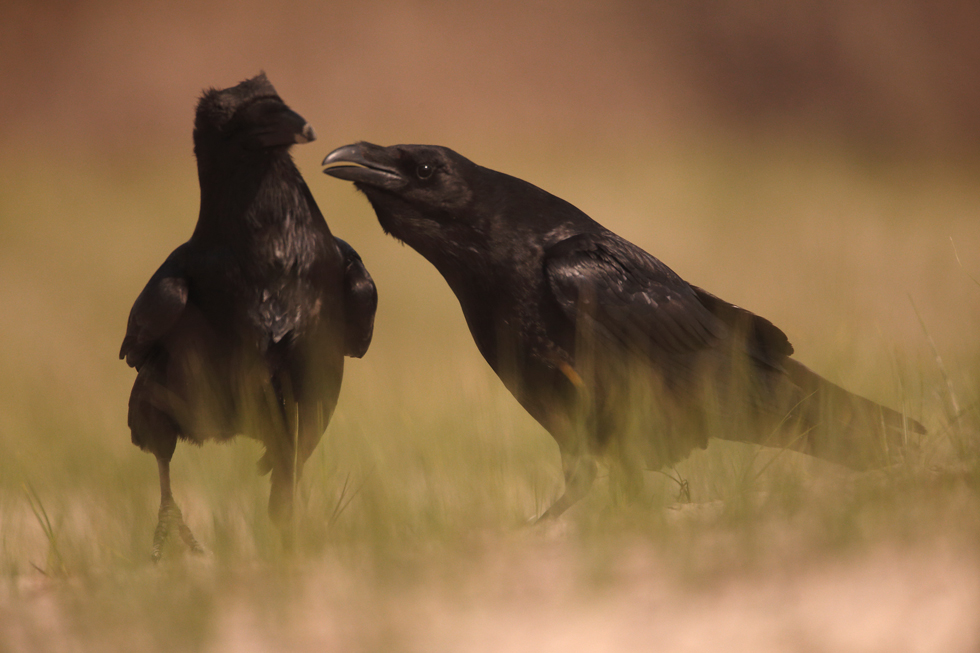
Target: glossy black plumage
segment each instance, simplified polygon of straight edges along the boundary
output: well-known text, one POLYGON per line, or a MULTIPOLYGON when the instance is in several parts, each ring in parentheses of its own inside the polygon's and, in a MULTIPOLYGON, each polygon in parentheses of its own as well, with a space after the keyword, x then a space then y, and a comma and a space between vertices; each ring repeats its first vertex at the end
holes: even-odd
POLYGON ((794 352, 785 334, 770 322, 687 283, 656 258, 601 226, 569 203, 519 179, 477 165, 447 148, 421 145, 379 146, 362 142, 337 149, 325 158, 326 174, 354 182, 370 201, 384 230, 417 250, 437 268, 455 293, 479 350, 515 397, 554 436, 562 452, 566 492, 544 515, 557 516, 588 491, 596 472, 595 458, 607 459, 623 482, 634 486, 643 467, 657 469, 685 457, 693 447, 705 447, 709 436, 787 447, 860 469, 886 464, 903 453, 909 433, 925 430, 916 422, 831 384, 790 357, 794 352))
POLYGON ((259 469, 272 472, 270 515, 283 527, 291 516, 294 486, 303 465, 319 441, 335 407, 341 385, 345 355, 361 357, 370 345, 377 297, 374 284, 353 248, 333 236, 289 153, 290 146, 316 138, 307 122, 283 103, 263 73, 232 88, 206 91, 198 103, 193 139, 201 190, 200 215, 191 239, 176 249, 153 275, 133 305, 120 355, 139 372, 130 397, 129 422, 134 443, 157 456, 161 479, 161 512, 153 551, 156 558, 170 529, 177 527, 191 548, 199 549, 170 494, 169 462, 179 439, 199 444, 244 434, 259 440, 267 447, 259 469))

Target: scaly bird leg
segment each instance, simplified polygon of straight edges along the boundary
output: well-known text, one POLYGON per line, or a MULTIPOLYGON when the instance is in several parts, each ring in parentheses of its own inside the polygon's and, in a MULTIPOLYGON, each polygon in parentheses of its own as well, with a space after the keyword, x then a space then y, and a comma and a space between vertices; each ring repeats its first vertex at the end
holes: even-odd
POLYGON ((205 550, 197 541, 184 521, 182 514, 173 497, 170 485, 169 460, 158 458, 158 467, 161 491, 161 501, 157 526, 155 530, 151 557, 154 562, 158 562, 162 554, 162 548, 174 526, 176 526, 180 536, 192 553, 203 554, 205 550))
POLYGON ((569 454, 562 450, 562 461, 564 470, 565 486, 564 492, 534 523, 539 523, 543 521, 557 518, 571 506, 585 496, 589 491, 597 474, 597 465, 594 459, 589 455, 582 456, 569 454))

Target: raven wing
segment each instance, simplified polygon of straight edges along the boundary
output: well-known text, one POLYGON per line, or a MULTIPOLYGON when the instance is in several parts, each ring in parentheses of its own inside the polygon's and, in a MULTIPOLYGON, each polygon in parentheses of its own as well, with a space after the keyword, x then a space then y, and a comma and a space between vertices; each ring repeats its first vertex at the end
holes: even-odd
POLYGON ((140 368, 157 341, 168 333, 183 313, 188 300, 188 282, 183 266, 185 244, 173 252, 152 276, 134 303, 129 316, 126 333, 120 351, 120 359, 124 358, 131 367, 140 368))
POLYGON ((727 302, 696 286, 691 286, 701 303, 714 315, 731 327, 744 338, 746 348, 750 356, 758 362, 776 370, 783 371, 783 359, 792 355, 794 350, 785 333, 766 319, 736 305, 727 302))
POLYGON ((687 283, 661 262, 638 247, 611 233, 588 233, 574 236, 551 246, 545 253, 545 271, 551 292, 566 317, 577 325, 589 328, 594 337, 620 349, 651 358, 662 364, 686 366, 690 356, 723 345, 741 347, 758 365, 782 371, 782 360, 794 352, 785 334, 767 320, 687 283))
POLYGON ((565 316, 580 328, 586 325, 600 340, 626 350, 671 356, 690 354, 715 346, 730 335, 727 326, 702 304, 693 288, 662 263, 639 248, 610 233, 600 234, 587 233, 574 236, 552 246, 545 253, 545 272, 551 292, 565 316))
POLYGON ((361 358, 367 351, 372 340, 375 316, 378 301, 376 287, 357 252, 347 243, 339 238, 335 238, 343 257, 344 271, 345 336, 344 343, 346 356, 361 358))

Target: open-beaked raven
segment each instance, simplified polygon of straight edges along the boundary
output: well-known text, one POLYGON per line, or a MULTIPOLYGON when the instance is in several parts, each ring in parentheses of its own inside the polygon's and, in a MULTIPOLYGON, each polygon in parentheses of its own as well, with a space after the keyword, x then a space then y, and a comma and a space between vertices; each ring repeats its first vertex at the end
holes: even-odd
POLYGON ((129 423, 134 444, 157 457, 162 501, 151 555, 158 560, 164 541, 175 527, 191 550, 201 551, 172 496, 169 466, 178 439, 199 444, 245 434, 266 445, 259 471, 271 473, 270 517, 282 528, 286 542, 295 486, 303 465, 319 442, 335 408, 342 381, 345 356, 361 357, 370 345, 377 299, 375 286, 356 252, 331 232, 289 153, 292 144, 311 142, 316 137, 310 125, 282 101, 263 73, 228 89, 205 91, 197 106, 193 138, 201 193, 200 214, 191 238, 172 252, 151 278, 133 305, 119 356, 138 371, 129 402, 129 423))
POLYGON ((337 148, 324 159, 325 174, 353 182, 368 198, 384 231, 411 246, 435 266, 455 293, 478 349, 523 407, 555 438, 561 451, 566 491, 542 516, 556 517, 588 492, 596 473, 596 459, 605 459, 625 488, 635 492, 643 468, 658 470, 683 458, 695 447, 706 447, 709 436, 792 449, 859 469, 885 465, 903 455, 909 434, 924 432, 923 426, 899 413, 843 390, 792 359, 793 349, 783 332, 767 320, 685 282, 661 261, 600 225, 571 204, 523 180, 476 165, 448 148, 425 145, 379 146, 364 142, 337 148))

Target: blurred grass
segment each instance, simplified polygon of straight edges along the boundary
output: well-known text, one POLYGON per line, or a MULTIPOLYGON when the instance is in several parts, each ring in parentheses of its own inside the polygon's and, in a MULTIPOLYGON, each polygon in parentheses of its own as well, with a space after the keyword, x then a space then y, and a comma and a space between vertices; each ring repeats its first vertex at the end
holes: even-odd
POLYGON ((823 147, 715 141, 662 147, 658 151, 571 149, 558 159, 551 147, 462 152, 483 164, 519 175, 561 196, 665 261, 688 280, 771 319, 788 332, 801 361, 857 393, 909 411, 930 429, 920 460, 890 470, 856 475, 804 457, 718 441, 668 472, 689 486, 690 504, 665 474, 647 473, 645 493, 634 505, 611 499, 605 480, 556 527, 524 529, 562 490, 557 446, 511 399, 476 352, 451 291, 422 258, 381 233, 367 204, 349 186, 323 178, 316 163, 330 144, 297 148, 296 158, 334 231, 357 247, 380 289, 375 342, 365 360, 349 362, 337 412, 303 479, 300 553, 285 559, 265 512, 269 481, 254 474, 260 447, 242 438, 226 446, 178 447, 172 468, 174 490, 190 526, 212 554, 205 560, 187 559, 175 545, 156 568, 148 557, 158 498, 154 460, 129 444, 125 407, 134 373, 116 358, 129 308, 144 282, 169 252, 189 236, 197 214, 197 190, 192 157, 144 153, 136 160, 56 159, 25 152, 0 163, 0 548, 0 650, 42 650, 71 641, 71 650, 259 650, 332 644, 367 650, 415 650, 424 623, 451 630, 437 606, 466 609, 519 588, 589 597, 628 583, 709 588, 732 576, 765 577, 894 549, 927 557, 946 546, 968 571, 980 549, 978 434, 980 430, 980 291, 969 276, 980 277, 980 188, 977 171, 912 162, 886 165, 823 147), (949 384, 936 364, 929 336, 943 360, 949 384), (955 392, 960 413, 950 411, 949 387, 955 392))

